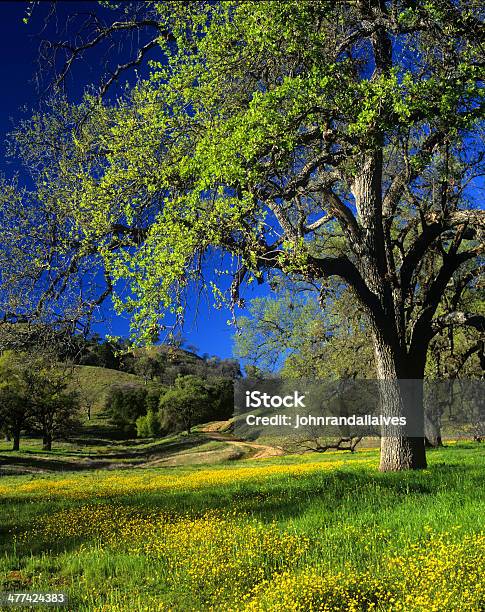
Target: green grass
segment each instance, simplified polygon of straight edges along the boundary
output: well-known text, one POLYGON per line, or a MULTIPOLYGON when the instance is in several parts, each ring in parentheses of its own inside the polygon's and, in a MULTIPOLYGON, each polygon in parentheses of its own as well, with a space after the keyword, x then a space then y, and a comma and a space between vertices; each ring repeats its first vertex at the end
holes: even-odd
POLYGON ((441 551, 433 568, 421 567, 401 578, 412 581, 405 587, 412 590, 416 574, 431 572, 425 585, 441 584, 441 591, 450 590, 436 610, 481 610, 485 604, 476 578, 471 580, 474 596, 455 592, 465 567, 476 565, 474 548, 485 512, 484 478, 485 454, 479 445, 459 445, 429 452, 429 469, 423 472, 382 474, 376 471, 377 452, 292 456, 223 464, 217 466, 48 474, 40 476, 10 476, 0 479, 2 532, 0 569, 4 590, 25 589, 68 590, 75 610, 120 610, 157 609, 172 610, 237 609, 247 604, 249 609, 292 609, 285 597, 297 598, 301 610, 332 604, 331 610, 349 610, 351 600, 356 610, 426 610, 439 594, 428 593, 423 603, 404 603, 405 589, 396 585, 388 560, 413 553, 404 567, 432 558, 429 551, 441 551), (326 577, 320 586, 313 572, 326 577))

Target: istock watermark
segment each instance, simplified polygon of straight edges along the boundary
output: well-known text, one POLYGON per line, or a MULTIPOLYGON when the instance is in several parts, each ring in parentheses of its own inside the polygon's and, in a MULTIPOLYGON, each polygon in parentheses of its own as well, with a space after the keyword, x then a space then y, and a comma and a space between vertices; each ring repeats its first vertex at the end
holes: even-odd
POLYGON ((485 381, 475 380, 444 381, 400 380, 394 381, 372 380, 294 380, 288 381, 276 379, 260 380, 243 379, 237 382, 235 389, 235 409, 234 414, 235 434, 254 439, 261 435, 286 436, 291 429, 303 435, 328 437, 397 436, 419 437, 444 433, 451 436, 468 436, 485 423, 485 381))
POLYGON ((273 395, 257 390, 252 391, 248 390, 246 393, 246 408, 257 408, 261 407, 270 408, 276 408, 283 407, 287 408, 300 407, 304 409, 305 405, 303 402, 305 395, 301 394, 296 389, 291 395, 287 395, 283 397, 279 395, 273 395))

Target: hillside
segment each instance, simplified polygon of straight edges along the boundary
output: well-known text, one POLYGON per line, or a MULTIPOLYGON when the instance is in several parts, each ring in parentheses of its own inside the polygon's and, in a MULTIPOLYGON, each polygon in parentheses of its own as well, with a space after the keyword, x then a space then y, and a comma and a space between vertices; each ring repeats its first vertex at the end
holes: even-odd
POLYGON ((122 384, 144 384, 143 378, 139 376, 116 370, 94 366, 75 366, 74 380, 72 386, 81 396, 84 406, 91 405, 91 420, 103 420, 103 413, 104 404, 107 392, 111 386, 122 384))

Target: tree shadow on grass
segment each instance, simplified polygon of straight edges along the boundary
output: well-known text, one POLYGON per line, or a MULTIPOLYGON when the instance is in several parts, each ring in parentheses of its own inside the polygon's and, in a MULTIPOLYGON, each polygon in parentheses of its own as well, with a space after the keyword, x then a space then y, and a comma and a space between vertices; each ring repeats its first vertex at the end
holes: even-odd
POLYGON ((142 492, 138 495, 119 495, 119 503, 153 509, 162 509, 167 512, 197 514, 212 509, 224 511, 232 507, 243 513, 253 514, 265 522, 280 521, 298 518, 316 503, 327 516, 339 516, 344 509, 348 513, 368 512, 370 508, 389 511, 415 498, 417 504, 422 504, 444 490, 459 495, 464 489, 463 482, 467 489, 479 491, 483 484, 483 476, 475 466, 446 465, 434 467, 428 472, 383 473, 375 472, 354 472, 343 470, 316 473, 295 478, 283 476, 263 481, 250 481, 226 485, 220 488, 214 486, 188 492, 152 493, 146 497, 142 492))
POLYGON ((68 451, 63 453, 64 458, 57 453, 50 453, 46 451, 23 451, 21 455, 10 453, 13 451, 1 451, 0 456, 0 475, 14 475, 30 474, 34 472, 54 472, 85 471, 110 468, 115 469, 127 469, 149 460, 167 458, 181 451, 192 450, 206 443, 208 439, 201 437, 192 437, 182 441, 168 442, 160 442, 160 444, 153 444, 145 448, 116 452, 108 451, 104 453, 91 454, 87 453, 80 454, 68 451), (9 466, 13 468, 19 468, 15 471, 11 470, 2 474, 2 466, 9 466), (129 464, 117 463, 112 463, 121 460, 132 460, 129 464))

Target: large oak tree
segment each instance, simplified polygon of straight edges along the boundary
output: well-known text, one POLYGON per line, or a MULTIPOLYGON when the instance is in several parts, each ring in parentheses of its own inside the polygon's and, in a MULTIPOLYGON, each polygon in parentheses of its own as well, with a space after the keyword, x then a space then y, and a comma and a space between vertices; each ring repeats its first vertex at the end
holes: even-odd
MULTIPOLYGON (((399 415, 407 400, 395 383, 400 379, 423 379, 428 345, 450 323, 484 328, 481 314, 452 310, 442 300, 462 266, 470 266, 465 283, 477 283, 483 251, 484 212, 476 201, 479 194, 477 180, 483 173, 483 4, 470 0, 240 1, 220 2, 142 2, 161 52, 161 60, 152 64, 150 77, 141 79, 114 102, 102 96, 113 79, 77 106, 54 102, 50 113, 36 116, 17 131, 16 142, 37 183, 35 211, 48 210, 48 252, 55 250, 59 270, 50 278, 61 288, 78 262, 89 260, 104 266, 107 293, 114 292, 117 305, 131 312, 136 336, 151 339, 167 307, 181 318, 186 294, 213 264, 215 252, 227 253, 222 267, 234 276, 229 292, 233 305, 240 303, 239 290, 244 281, 263 281, 278 273, 318 285, 324 295, 328 278, 336 276, 351 289, 369 321, 381 390, 382 411, 399 415), (129 283, 129 291, 116 292, 123 280, 129 283)), ((423 439, 388 435, 382 438, 381 470, 395 470, 427 466, 423 439)), ((79 48, 65 46, 70 61, 108 35, 137 25, 117 20, 79 48)), ((32 264, 42 279, 43 249, 32 264)), ((220 277, 210 273, 208 282, 213 283, 220 277)))

